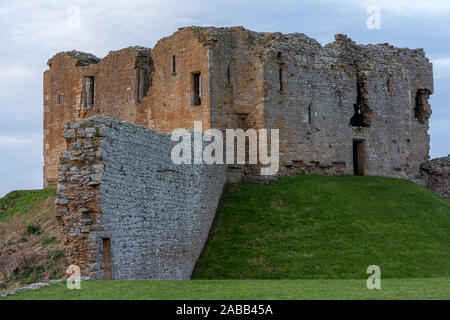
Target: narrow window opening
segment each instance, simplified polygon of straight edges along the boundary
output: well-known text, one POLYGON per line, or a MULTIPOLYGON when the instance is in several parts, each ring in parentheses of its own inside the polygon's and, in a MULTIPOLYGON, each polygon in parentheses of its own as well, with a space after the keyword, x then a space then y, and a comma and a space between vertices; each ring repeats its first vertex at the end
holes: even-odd
POLYGON ((282 92, 283 90, 283 72, 281 66, 279 69, 279 91, 282 92))
POLYGON ((353 163, 354 175, 357 176, 363 176, 364 174, 364 148, 363 141, 357 140, 353 140, 353 163))
POLYGON ((136 69, 136 74, 137 78, 136 85, 136 99, 138 103, 142 102, 145 97, 146 97, 150 84, 149 73, 147 69, 136 69))
POLYGON ((112 270, 111 243, 110 238, 104 238, 102 239, 103 259, 103 279, 106 280, 112 280, 112 270))
POLYGON ((228 66, 227 69, 227 82, 229 86, 231 83, 231 77, 230 70, 230 66, 228 66))
POLYGON ((387 88, 388 94, 392 94, 393 93, 392 82, 392 78, 390 77, 388 77, 387 82, 387 88))
POLYGON ((95 84, 95 78, 92 76, 85 76, 83 79, 82 101, 82 106, 84 109, 88 109, 93 107, 94 105, 94 100, 95 90, 94 92, 95 84))
POLYGON ((193 83, 193 104, 194 106, 198 106, 201 105, 201 73, 195 73, 192 75, 193 83))
POLYGON ((420 123, 424 124, 428 119, 430 115, 430 108, 428 102, 429 97, 430 93, 430 90, 426 89, 418 89, 416 93, 415 102, 414 113, 415 117, 420 123))
POLYGON ((60 93, 58 91, 57 95, 57 99, 55 100, 57 100, 57 104, 59 105, 62 104, 62 98, 60 93))
POLYGON ((308 106, 308 122, 310 126, 312 123, 312 119, 311 115, 312 117, 311 111, 312 113, 311 106, 311 102, 308 106))
POLYGON ((172 73, 176 74, 174 73, 176 73, 176 57, 174 54, 172 57, 172 73))

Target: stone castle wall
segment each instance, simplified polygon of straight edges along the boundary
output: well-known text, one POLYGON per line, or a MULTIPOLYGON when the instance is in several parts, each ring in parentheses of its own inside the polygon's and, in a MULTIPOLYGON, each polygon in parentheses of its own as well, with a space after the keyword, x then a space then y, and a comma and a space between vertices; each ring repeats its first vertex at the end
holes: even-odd
MULTIPOLYGON (((358 45, 343 35, 336 35, 334 42, 323 46, 315 40, 299 33, 288 34, 255 32, 241 28, 188 27, 180 29, 172 35, 162 39, 151 49, 133 47, 110 53, 104 60, 82 53, 60 53, 49 61, 50 69, 44 74, 44 155, 45 161, 44 178, 46 186, 54 185, 58 163, 58 153, 64 150, 64 140, 60 137, 65 122, 96 115, 105 115, 145 126, 160 132, 170 132, 179 127, 192 129, 194 120, 202 121, 203 129, 214 128, 224 130, 228 128, 280 129, 280 175, 306 173, 329 174, 354 174, 353 142, 358 140, 362 147, 361 165, 363 174, 406 178, 414 180, 418 177, 420 165, 429 159, 428 118, 432 112, 427 99, 433 91, 432 66, 421 49, 396 48, 387 44, 358 45), (83 76, 95 76, 95 102, 92 108, 81 110, 83 76), (201 73, 201 105, 193 105, 193 73, 201 73), (141 100, 136 93, 139 86, 137 74, 143 69, 147 70, 145 76, 149 84, 141 100), (61 89, 67 97, 59 106, 56 102, 61 89), (360 107, 362 114, 355 114, 355 105, 360 107), (351 119, 361 119, 357 125, 351 119)), ((258 166, 242 165, 229 165, 229 181, 236 181, 258 175, 258 166)))
POLYGON ((154 130, 168 133, 177 128, 193 129, 194 120, 201 121, 205 130, 211 127, 210 102, 209 96, 210 88, 210 68, 209 49, 201 44, 194 36, 192 29, 184 32, 179 32, 159 40, 152 50, 152 58, 155 70, 152 76, 152 82, 145 100, 142 104, 146 119, 145 125, 154 130), (193 73, 201 73, 201 105, 193 105, 193 73))
POLYGON ((421 163, 427 160, 429 151, 428 116, 422 124, 415 116, 416 94, 421 88, 433 92, 432 67, 421 50, 400 49, 385 45, 358 45, 343 35, 336 35, 336 41, 323 47, 314 40, 300 34, 280 35, 270 38, 270 50, 266 51, 264 72, 265 94, 265 126, 269 128, 280 128, 280 149, 283 153, 284 174, 295 174, 308 172, 332 174, 353 174, 353 140, 362 141, 364 148, 364 174, 408 178, 416 177, 421 163), (363 102, 363 113, 367 120, 362 126, 351 125, 350 120, 355 115, 354 106, 360 98, 363 102))
POLYGON ((105 58, 101 60, 92 55, 75 51, 60 53, 51 58, 48 62, 49 68, 44 74, 44 187, 55 187, 59 160, 59 155, 65 148, 65 141, 62 136, 66 123, 92 116, 99 115, 109 116, 134 123, 143 122, 139 118, 136 96, 137 71, 142 68, 152 70, 150 55, 150 50, 142 47, 132 47, 110 52, 105 58), (82 102, 82 91, 84 77, 93 76, 95 80, 94 87, 94 105, 85 107, 82 102))
POLYGON ((67 151, 61 154, 57 195, 57 216, 64 231, 68 262, 81 266, 83 275, 103 279, 103 239, 111 239, 111 273, 113 279, 188 279, 205 243, 211 226, 226 177, 226 166, 210 165, 176 165, 171 162, 170 153, 176 142, 171 141, 168 135, 111 118, 93 117, 68 124, 63 134, 67 142, 67 151))
POLYGON ((450 155, 445 157, 437 158, 433 159, 421 165, 421 177, 423 186, 446 199, 450 201, 450 155))

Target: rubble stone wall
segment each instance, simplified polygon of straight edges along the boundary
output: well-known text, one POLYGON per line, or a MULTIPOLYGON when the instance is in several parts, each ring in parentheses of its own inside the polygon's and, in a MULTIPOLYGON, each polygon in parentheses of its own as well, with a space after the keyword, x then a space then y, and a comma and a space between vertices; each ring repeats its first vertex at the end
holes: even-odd
POLYGON ((437 158, 433 159, 421 165, 421 169, 423 185, 430 190, 448 200, 450 200, 450 155, 445 157, 437 158))
POLYGON ((172 148, 176 143, 167 135, 142 127, 110 118, 93 117, 68 124, 63 134, 67 142, 67 151, 62 153, 57 192, 57 215, 65 234, 68 262, 82 267, 82 275, 103 280, 103 239, 111 239, 111 268, 113 279, 188 279, 205 243, 211 226, 226 177, 226 167, 217 165, 174 165, 170 156, 172 148))
POLYGON ((358 45, 343 35, 336 35, 336 41, 323 47, 317 41, 300 34, 274 36, 264 56, 265 62, 264 82, 265 86, 265 127, 280 129, 280 149, 283 155, 281 174, 291 174, 302 173, 308 166, 323 170, 319 173, 332 174, 353 174, 353 140, 363 141, 364 149, 364 175, 371 175, 413 178, 417 176, 420 164, 428 159, 429 144, 428 127, 428 119, 422 124, 414 115, 416 91, 422 88, 433 91, 432 67, 421 50, 400 49, 385 45, 358 45), (361 126, 352 125, 350 121, 355 114, 354 107, 360 98, 364 105, 361 110, 368 121, 361 126))

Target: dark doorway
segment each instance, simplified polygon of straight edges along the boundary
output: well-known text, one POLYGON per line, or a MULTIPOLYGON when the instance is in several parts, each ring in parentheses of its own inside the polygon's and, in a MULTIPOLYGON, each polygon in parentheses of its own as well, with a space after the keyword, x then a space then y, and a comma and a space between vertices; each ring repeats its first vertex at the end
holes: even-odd
POLYGON ((103 268, 104 280, 112 280, 111 263, 111 242, 109 238, 104 238, 102 239, 103 247, 103 268))
POLYGON ((357 176, 363 176, 364 174, 364 148, 363 141, 358 140, 354 140, 353 143, 353 161, 354 175, 357 176))

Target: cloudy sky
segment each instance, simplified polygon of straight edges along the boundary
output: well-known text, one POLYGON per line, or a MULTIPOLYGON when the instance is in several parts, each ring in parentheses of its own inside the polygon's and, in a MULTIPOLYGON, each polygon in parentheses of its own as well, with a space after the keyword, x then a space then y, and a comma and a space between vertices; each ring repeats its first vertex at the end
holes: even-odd
POLYGON ((92 53, 102 58, 110 51, 133 45, 152 47, 158 39, 171 34, 179 27, 192 25, 209 26, 242 26, 257 31, 303 32, 324 44, 332 41, 335 33, 346 33, 359 44, 388 42, 399 47, 424 48, 427 56, 434 64, 435 92, 430 100, 433 111, 430 123, 431 145, 431 157, 446 156, 450 151, 449 142, 450 130, 450 1, 444 0, 415 1, 411 0, 340 0, 318 0, 314 1, 274 0, 229 0, 225 1, 203 0, 194 1, 178 0, 126 0, 67 1, 57 0, 1 0, 0 8, 0 197, 12 190, 41 188, 43 159, 42 152, 42 73, 47 68, 46 61, 57 52, 75 49, 92 53), (369 30, 366 22, 370 15, 366 10, 374 5, 381 9, 381 28, 369 30), (77 12, 80 17, 78 26, 77 12))

